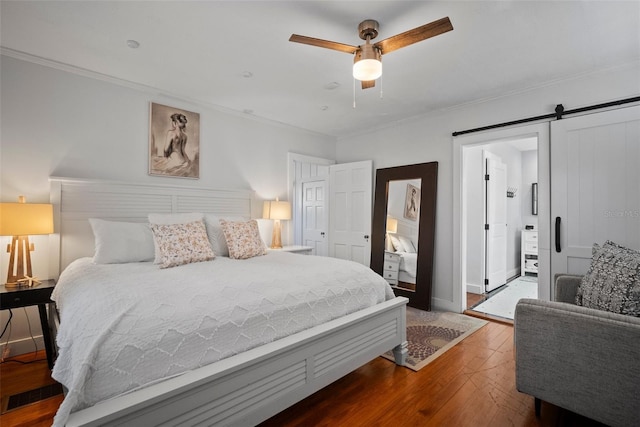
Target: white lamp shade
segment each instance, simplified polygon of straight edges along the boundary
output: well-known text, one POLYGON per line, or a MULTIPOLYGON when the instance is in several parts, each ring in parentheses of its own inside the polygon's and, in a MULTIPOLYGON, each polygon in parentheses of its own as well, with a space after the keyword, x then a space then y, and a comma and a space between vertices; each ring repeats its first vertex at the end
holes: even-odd
POLYGON ((378 79, 382 74, 382 64, 380 60, 374 59, 363 59, 353 64, 353 77, 358 80, 363 81, 369 81, 378 79))
POLYGON ((279 201, 265 201, 263 207, 263 218, 269 219, 280 220, 291 220, 291 206, 289 202, 285 201, 279 201))
POLYGON ((387 217, 386 231, 389 233, 397 233, 397 230, 398 222, 396 219, 389 217, 387 217))
POLYGON ((0 203, 0 235, 5 236, 21 236, 50 234, 54 232, 53 221, 53 205, 49 204, 8 203, 0 203))

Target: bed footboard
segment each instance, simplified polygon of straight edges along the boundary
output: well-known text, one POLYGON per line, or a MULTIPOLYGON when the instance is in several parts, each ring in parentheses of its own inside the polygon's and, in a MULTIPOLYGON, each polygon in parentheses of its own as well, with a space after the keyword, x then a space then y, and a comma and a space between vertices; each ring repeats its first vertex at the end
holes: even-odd
POLYGON ((403 363, 407 354, 406 331, 406 298, 398 297, 391 300, 268 344, 148 387, 98 404, 72 414, 66 426, 128 425, 132 426, 147 425, 256 425, 333 382, 392 348, 397 363, 403 363))

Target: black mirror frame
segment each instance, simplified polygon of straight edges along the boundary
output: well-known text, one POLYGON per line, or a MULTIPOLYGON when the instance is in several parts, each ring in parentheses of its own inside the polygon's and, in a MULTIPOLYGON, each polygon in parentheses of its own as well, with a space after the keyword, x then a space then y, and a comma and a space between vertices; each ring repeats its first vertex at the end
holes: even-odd
POLYGON ((425 163, 377 169, 376 176, 371 248, 371 269, 382 276, 384 264, 385 236, 389 182, 398 180, 421 179, 421 191, 418 241, 418 260, 415 292, 394 287, 394 293, 398 296, 403 296, 409 298, 409 306, 428 311, 431 310, 433 267, 435 236, 435 218, 436 210, 438 162, 425 163))

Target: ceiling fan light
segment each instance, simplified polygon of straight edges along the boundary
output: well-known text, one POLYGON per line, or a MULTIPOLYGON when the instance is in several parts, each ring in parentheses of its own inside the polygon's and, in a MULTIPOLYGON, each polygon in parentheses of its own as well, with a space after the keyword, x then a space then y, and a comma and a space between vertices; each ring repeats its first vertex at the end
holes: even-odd
POLYGON ((364 59, 355 63, 353 67, 353 77, 360 81, 369 81, 378 79, 382 74, 382 64, 379 60, 375 59, 364 59))
POLYGON ((382 67, 380 51, 370 44, 367 39, 367 43, 360 48, 356 53, 354 58, 353 75, 355 79, 362 81, 369 81, 378 79, 382 74, 382 67))

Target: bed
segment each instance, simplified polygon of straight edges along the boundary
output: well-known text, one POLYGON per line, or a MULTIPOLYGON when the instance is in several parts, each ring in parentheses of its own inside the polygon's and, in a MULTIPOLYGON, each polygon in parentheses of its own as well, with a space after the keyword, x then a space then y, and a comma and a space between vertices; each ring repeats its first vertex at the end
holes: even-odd
POLYGON ((405 283, 416 284, 417 266, 417 252, 396 252, 400 257, 398 280, 405 283))
POLYGON ((368 268, 342 260, 276 252, 241 261, 224 257, 162 270, 151 261, 102 265, 93 263, 94 242, 89 218, 136 223, 144 223, 149 213, 209 212, 221 217, 248 218, 259 209, 251 190, 216 190, 174 186, 51 178, 51 199, 54 206, 57 235, 52 236, 56 248, 52 270, 62 273, 55 293, 61 320, 57 325, 59 352, 54 371, 68 390, 56 420, 58 425, 256 425, 392 348, 399 365, 407 355, 405 308, 407 300, 376 284, 378 276, 370 277, 368 268), (143 337, 132 338, 135 345, 124 338, 142 322, 143 337), (147 329, 164 322, 171 326, 171 335, 147 329), (76 338, 76 324, 91 331, 85 338, 76 338), (100 302, 85 310, 84 318, 73 309, 86 306, 91 300, 100 302), (325 282, 324 288, 304 275, 310 272, 325 282), (283 309, 279 301, 297 300, 299 304, 283 309), (281 312, 269 311, 266 305, 281 307, 281 312), (314 300, 311 295, 322 294, 329 299, 314 300), (249 299, 234 305, 241 295, 249 295, 249 299), (325 305, 328 310, 310 311, 315 306, 325 305), (161 285, 166 278, 177 286, 161 285), (293 282, 305 283, 301 291, 293 282), (93 341, 107 343, 102 348, 93 341), (145 346, 153 352, 142 353, 145 346), (100 359, 109 361, 99 366, 100 359))
POLYGON ((386 243, 386 247, 400 256, 398 276, 398 281, 415 285, 417 273, 417 244, 418 228, 415 223, 400 219, 396 219, 397 229, 396 233, 388 233, 388 238, 386 243))

